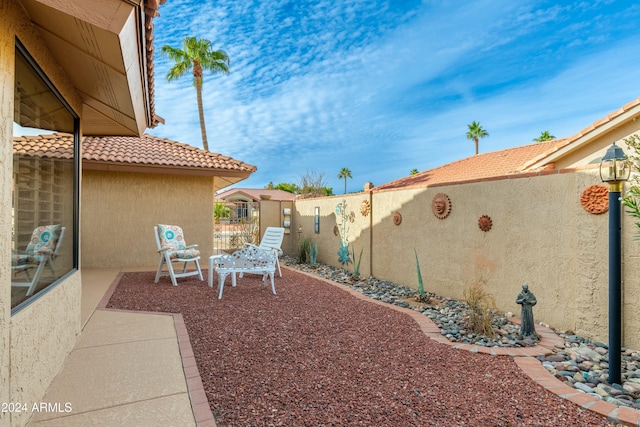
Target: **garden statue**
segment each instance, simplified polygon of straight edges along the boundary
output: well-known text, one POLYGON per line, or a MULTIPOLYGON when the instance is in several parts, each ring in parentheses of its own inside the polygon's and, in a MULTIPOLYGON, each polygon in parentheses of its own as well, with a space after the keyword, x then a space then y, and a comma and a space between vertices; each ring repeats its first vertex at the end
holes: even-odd
POLYGON ((523 337, 527 337, 536 336, 532 307, 536 305, 537 301, 533 293, 528 289, 528 285, 526 283, 522 285, 522 291, 517 295, 516 303, 521 305, 521 327, 520 332, 523 337))

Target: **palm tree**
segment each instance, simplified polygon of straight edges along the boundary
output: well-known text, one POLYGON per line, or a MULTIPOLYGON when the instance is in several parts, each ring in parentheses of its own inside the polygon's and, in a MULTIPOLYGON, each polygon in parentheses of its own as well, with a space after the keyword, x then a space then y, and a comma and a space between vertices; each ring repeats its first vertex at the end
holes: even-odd
POLYGON ((475 144, 475 154, 477 155, 479 151, 479 139, 490 135, 488 133, 485 129, 483 129, 479 122, 474 121, 468 125, 468 131, 466 134, 467 139, 474 140, 475 144))
POLYGON ((167 80, 170 82, 184 75, 189 71, 192 72, 194 79, 193 83, 196 89, 197 95, 197 101, 203 145, 204 150, 209 151, 204 118, 202 95, 203 71, 208 70, 215 74, 228 74, 230 65, 228 56, 223 50, 213 50, 211 41, 204 39, 198 39, 195 37, 185 37, 183 41, 182 49, 175 48, 168 45, 162 46, 162 52, 175 62, 167 75, 167 80))
POLYGON ((542 134, 537 138, 535 138, 531 141, 537 142, 541 142, 553 140, 557 137, 550 135, 549 131, 545 131, 547 130, 544 131, 540 133, 542 134))
POLYGON ((351 172, 348 168, 344 167, 339 171, 338 178, 340 179, 344 179, 345 183, 344 192, 345 195, 346 193, 347 178, 352 178, 351 172))
POLYGON ((410 175, 418 174, 419 173, 418 169, 414 169, 416 168, 412 169, 410 172, 410 175))

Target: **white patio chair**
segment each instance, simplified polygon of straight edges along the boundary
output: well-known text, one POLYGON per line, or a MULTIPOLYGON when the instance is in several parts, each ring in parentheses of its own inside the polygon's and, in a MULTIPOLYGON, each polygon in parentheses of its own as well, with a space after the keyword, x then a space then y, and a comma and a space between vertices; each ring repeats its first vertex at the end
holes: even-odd
POLYGON ((173 285, 177 286, 176 278, 198 275, 200 280, 203 281, 203 277, 199 263, 200 257, 200 253, 196 248, 198 244, 186 245, 183 232, 181 227, 173 225, 166 225, 160 224, 154 227, 157 250, 160 255, 159 265, 155 279, 156 284, 161 276, 170 276, 173 285), (176 272, 173 267, 173 262, 183 262, 184 265, 181 271, 176 272), (187 268, 189 262, 194 262, 197 270, 188 271, 187 268), (166 264, 168 271, 163 271, 164 264, 166 264))
POLYGON ((33 231, 31 239, 29 243, 24 251, 15 251, 12 255, 12 273, 16 274, 23 273, 26 277, 27 281, 11 281, 11 287, 28 287, 26 296, 31 296, 35 290, 40 279, 45 266, 49 268, 51 272, 53 281, 57 279, 57 275, 54 266, 54 261, 58 254, 64 234, 65 228, 58 225, 48 225, 38 227, 33 231), (33 277, 29 272, 34 269, 33 277))
MULTIPOLYGON (((276 266, 279 277, 282 277, 279 261, 279 256, 284 255, 281 247, 283 240, 285 228, 281 227, 267 227, 263 236, 258 246, 248 243, 244 244, 247 246, 256 247, 262 250, 274 252, 275 256, 276 266)), ((241 273, 240 277, 242 277, 241 273)))
POLYGON ((243 248, 230 254, 221 255, 210 258, 209 269, 209 287, 213 287, 213 278, 216 272, 218 273, 218 284, 219 294, 218 299, 222 299, 225 279, 230 273, 232 276, 232 286, 235 287, 237 283, 236 278, 236 273, 240 273, 241 277, 243 273, 252 274, 261 274, 263 283, 266 287, 266 277, 269 276, 270 280, 272 293, 276 295, 274 280, 275 267, 277 259, 277 254, 271 250, 263 250, 254 245, 243 248))

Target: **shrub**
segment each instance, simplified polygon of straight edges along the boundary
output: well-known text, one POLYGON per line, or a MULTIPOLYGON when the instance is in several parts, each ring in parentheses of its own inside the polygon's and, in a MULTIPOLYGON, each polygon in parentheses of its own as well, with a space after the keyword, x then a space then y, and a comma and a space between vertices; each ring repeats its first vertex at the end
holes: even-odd
POLYGON ((308 237, 305 238, 301 240, 300 241, 298 247, 298 262, 301 263, 306 263, 309 259, 311 244, 312 240, 308 237))
POLYGON ((479 335, 483 335, 493 337, 495 333, 492 326, 493 312, 496 308, 495 299, 493 295, 487 292, 484 288, 482 281, 468 286, 463 292, 465 301, 469 308, 469 311, 466 320, 467 328, 472 332, 479 335))

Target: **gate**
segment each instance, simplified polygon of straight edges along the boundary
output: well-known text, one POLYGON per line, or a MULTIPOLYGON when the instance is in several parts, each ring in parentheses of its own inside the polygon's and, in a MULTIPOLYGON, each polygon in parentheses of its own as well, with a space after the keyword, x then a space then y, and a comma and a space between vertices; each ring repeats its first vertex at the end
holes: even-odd
POLYGON ((230 202, 216 201, 214 231, 213 242, 214 254, 230 253, 243 247, 248 243, 258 244, 260 234, 259 229, 259 203, 255 203, 243 201, 234 201, 230 202))

